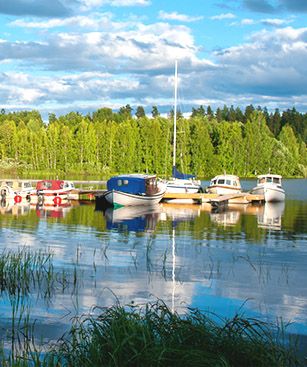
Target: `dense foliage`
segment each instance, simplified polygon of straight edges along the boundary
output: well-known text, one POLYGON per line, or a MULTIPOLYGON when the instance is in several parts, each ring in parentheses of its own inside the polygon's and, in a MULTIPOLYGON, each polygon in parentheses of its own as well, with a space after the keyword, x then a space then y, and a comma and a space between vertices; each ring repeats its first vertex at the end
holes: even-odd
MULTIPOLYGON (((161 176, 167 176, 171 174, 172 158, 173 124, 171 113, 168 118, 161 117, 155 105, 152 110, 152 118, 146 117, 143 107, 136 108, 135 117, 132 117, 132 109, 128 104, 116 113, 108 108, 102 108, 87 116, 74 112, 57 118, 54 114, 49 114, 49 121, 46 125, 37 111, 6 113, 3 109, 0 115, 0 168, 16 168, 19 174, 31 171, 45 171, 61 173, 78 172, 96 173, 105 178, 114 173, 129 173, 133 172, 156 173, 161 176)), ((244 113, 238 108, 217 109, 214 114, 209 106, 206 110, 201 106, 192 110, 191 118, 183 118, 182 114, 178 113, 177 132, 177 167, 184 172, 192 172, 199 177, 208 177, 224 171, 246 177, 270 171, 285 176, 300 176, 307 177, 307 114, 301 114, 293 109, 280 114, 278 110, 270 114, 266 110, 256 109, 252 106, 248 106, 244 113)))

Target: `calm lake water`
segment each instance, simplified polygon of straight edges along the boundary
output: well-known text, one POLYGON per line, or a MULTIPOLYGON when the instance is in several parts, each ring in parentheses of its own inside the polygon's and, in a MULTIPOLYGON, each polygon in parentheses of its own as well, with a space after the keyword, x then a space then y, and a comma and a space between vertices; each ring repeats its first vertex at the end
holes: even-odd
MULTIPOLYGON (((144 208, 134 208, 108 209, 104 212, 96 209, 94 203, 80 203, 61 208, 41 208, 17 205, 1 207, 0 250, 9 249, 13 251, 26 247, 32 250, 50 251, 54 255, 55 272, 66 275, 66 283, 55 283, 47 295, 35 288, 26 298, 27 308, 32 320, 36 320, 35 329, 37 337, 46 340, 55 340, 70 328, 72 317, 87 313, 95 306, 109 306, 119 302, 123 304, 134 302, 138 304, 161 299, 172 309, 182 312, 189 306, 216 313, 221 316, 230 317, 239 311, 246 316, 253 316, 268 321, 282 320, 290 325, 286 328, 289 333, 301 335, 301 342, 304 346, 307 335, 307 283, 306 278, 307 256, 307 180, 284 180, 287 198, 285 203, 258 205, 235 205, 222 212, 212 212, 210 205, 180 205, 162 204, 149 211, 144 208)), ((10 295, 2 291, 0 301, 0 328, 4 336, 14 312, 10 295)), ((256 181, 240 181, 246 191, 254 185, 256 181)))

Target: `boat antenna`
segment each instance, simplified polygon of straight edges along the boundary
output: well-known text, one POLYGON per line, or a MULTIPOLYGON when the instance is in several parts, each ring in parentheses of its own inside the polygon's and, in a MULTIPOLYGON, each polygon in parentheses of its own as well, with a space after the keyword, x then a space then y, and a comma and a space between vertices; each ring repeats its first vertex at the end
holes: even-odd
POLYGON ((177 111, 177 77, 178 77, 177 73, 178 63, 176 59, 175 62, 175 66, 174 85, 174 128, 173 147, 173 167, 177 166, 176 165, 176 129, 177 111))

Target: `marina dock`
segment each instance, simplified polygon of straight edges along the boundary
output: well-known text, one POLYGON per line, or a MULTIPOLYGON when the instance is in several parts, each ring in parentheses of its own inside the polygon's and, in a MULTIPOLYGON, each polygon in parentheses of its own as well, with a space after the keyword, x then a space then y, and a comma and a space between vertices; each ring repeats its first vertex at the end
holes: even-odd
POLYGON ((229 203, 234 204, 246 204, 255 202, 259 203, 260 202, 264 202, 264 198, 263 195, 254 195, 247 192, 245 193, 240 193, 224 195, 220 195, 207 193, 165 193, 164 198, 163 196, 163 201, 180 200, 184 201, 185 200, 190 200, 200 204, 203 203, 209 203, 214 207, 225 205, 229 203))

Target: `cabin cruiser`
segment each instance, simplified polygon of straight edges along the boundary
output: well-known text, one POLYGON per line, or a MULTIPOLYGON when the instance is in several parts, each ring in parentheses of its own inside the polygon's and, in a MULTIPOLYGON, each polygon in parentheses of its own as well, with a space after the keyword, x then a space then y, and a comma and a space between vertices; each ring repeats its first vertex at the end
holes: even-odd
POLYGON ((26 201, 30 202, 30 194, 35 190, 30 181, 22 180, 5 180, 0 183, 0 187, 1 201, 13 201, 16 203, 20 203, 26 201))
POLYGON ((30 200, 31 204, 40 205, 60 205, 68 199, 68 195, 71 191, 75 189, 74 185, 71 181, 57 180, 43 180, 37 182, 36 189, 30 196, 30 200))
MULTIPOLYGON (((166 190, 166 186, 160 182, 157 181, 156 175, 132 174, 128 174, 126 175, 119 175, 113 177, 107 181, 107 191, 102 196, 107 202, 115 207, 142 205, 152 206, 160 202, 166 190)), ((95 198, 99 200, 99 196, 95 198)))
POLYGON ((273 174, 265 174, 267 175, 262 175, 258 176, 257 181, 257 186, 254 187, 251 191, 252 194, 259 195, 263 195, 264 197, 265 202, 277 202, 284 201, 285 199, 285 192, 283 188, 282 189, 282 184, 281 182, 282 176, 273 174))
POLYGON ((219 195, 234 194, 242 192, 242 190, 239 177, 234 175, 223 174, 225 175, 220 175, 216 176, 210 181, 210 185, 208 186, 207 191, 210 193, 219 195))

